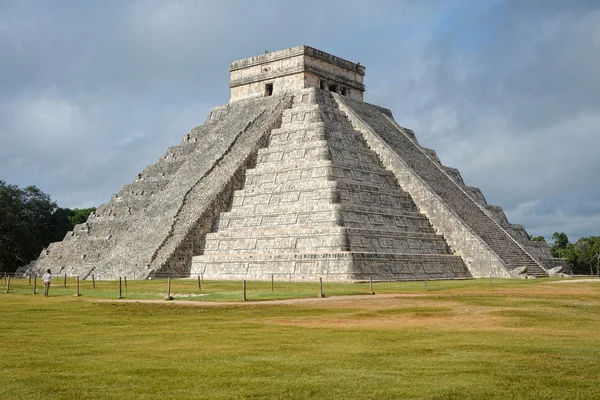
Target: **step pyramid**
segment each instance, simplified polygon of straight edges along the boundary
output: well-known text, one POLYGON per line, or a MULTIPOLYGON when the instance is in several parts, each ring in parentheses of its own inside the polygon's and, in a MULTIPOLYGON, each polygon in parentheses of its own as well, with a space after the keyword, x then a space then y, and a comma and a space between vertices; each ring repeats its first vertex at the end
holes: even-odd
POLYGON ((420 213, 412 199, 400 186, 391 172, 385 169, 374 152, 368 148, 361 134, 354 129, 329 92, 309 87, 298 92, 290 109, 284 111, 281 127, 271 132, 268 147, 259 150, 256 167, 247 171, 243 189, 236 191, 230 209, 220 214, 214 233, 207 234, 203 254, 193 258, 191 274, 208 278, 255 279, 286 278, 291 275, 296 279, 314 279, 316 275, 332 280, 401 279, 440 279, 467 278, 471 276, 461 258, 451 253, 442 235, 437 234, 425 216, 420 213))
POLYGON ((500 207, 488 204, 480 190, 465 184, 458 170, 442 165, 434 151, 420 146, 413 132, 396 124, 390 110, 363 102, 365 67, 306 46, 300 46, 233 62, 230 67, 231 103, 213 108, 202 126, 192 129, 177 146, 170 147, 158 162, 148 167, 66 236, 62 242, 52 243, 26 270, 51 270, 55 273, 109 279, 124 276, 140 279, 167 274, 174 276, 202 276, 215 279, 298 279, 363 280, 457 279, 494 276, 498 277, 547 276, 549 272, 568 271, 566 260, 553 258, 545 243, 532 242, 522 225, 510 224, 500 207))

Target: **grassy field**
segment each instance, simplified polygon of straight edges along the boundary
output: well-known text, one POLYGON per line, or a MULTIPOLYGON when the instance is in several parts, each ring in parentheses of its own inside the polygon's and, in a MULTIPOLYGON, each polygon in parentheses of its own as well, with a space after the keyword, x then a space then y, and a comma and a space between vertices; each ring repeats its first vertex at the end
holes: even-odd
MULTIPOLYGON (((134 303, 115 300, 114 282, 101 282, 96 289, 86 288, 81 297, 74 297, 74 284, 62 289, 57 282, 48 298, 32 294, 27 280, 11 282, 11 294, 0 294, 0 399, 171 399, 308 399, 600 399, 600 283, 592 281, 579 283, 542 280, 486 280, 429 282, 426 292, 423 283, 375 283, 376 296, 331 296, 367 293, 369 284, 324 284, 325 299, 315 299, 319 284, 278 282, 273 293, 269 283, 248 282, 248 302, 241 304, 241 283, 206 282, 200 293, 194 280, 173 281, 172 288, 176 298, 174 302, 134 303), (260 299, 302 298, 264 303, 260 299)), ((166 281, 129 282, 125 297, 129 299, 161 299, 166 293, 166 281)))

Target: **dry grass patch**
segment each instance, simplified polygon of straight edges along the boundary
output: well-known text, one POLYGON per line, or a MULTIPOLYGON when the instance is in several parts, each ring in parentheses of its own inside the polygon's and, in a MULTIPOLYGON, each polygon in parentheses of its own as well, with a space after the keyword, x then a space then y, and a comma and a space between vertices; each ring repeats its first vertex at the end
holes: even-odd
MULTIPOLYGON (((375 296, 288 300, 248 304, 232 303, 206 305, 200 302, 155 302, 151 303, 97 302, 71 296, 48 297, 20 294, 0 295, 0 341, 4 344, 0 354, 0 399, 63 399, 78 398, 101 399, 305 399, 309 398, 358 399, 600 399, 600 346, 596 337, 600 329, 600 285, 576 284, 549 285, 543 280, 531 282, 498 282, 491 286, 483 281, 453 282, 431 282, 429 292, 422 291, 422 283, 380 283, 375 296)), ((331 286, 339 292, 356 292, 356 286, 331 286)))

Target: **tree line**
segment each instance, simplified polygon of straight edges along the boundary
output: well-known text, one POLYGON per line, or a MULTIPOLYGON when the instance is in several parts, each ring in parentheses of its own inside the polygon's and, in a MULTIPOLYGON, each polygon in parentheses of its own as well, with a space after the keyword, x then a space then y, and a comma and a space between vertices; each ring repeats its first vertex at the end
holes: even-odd
MULTIPOLYGON (((574 243, 570 243, 567 235, 562 232, 555 232, 550 243, 550 251, 554 257, 564 258, 568 260, 575 274, 595 274, 600 275, 600 236, 596 236, 582 237, 574 243)), ((541 236, 536 236, 531 240, 546 242, 545 238, 541 236)))
POLYGON ((86 221, 88 216, 95 208, 78 209, 60 208, 49 196, 35 186, 30 186, 23 188, 8 184, 0 179, 0 272, 13 272, 19 267, 35 260, 43 249, 53 242, 62 240, 67 232, 73 229, 75 225, 86 221))

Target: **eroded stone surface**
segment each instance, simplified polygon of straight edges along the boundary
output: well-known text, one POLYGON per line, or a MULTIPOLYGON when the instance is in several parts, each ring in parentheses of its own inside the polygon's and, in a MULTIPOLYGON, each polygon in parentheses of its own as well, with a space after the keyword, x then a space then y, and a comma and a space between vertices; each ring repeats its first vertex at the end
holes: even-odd
POLYGON ((442 235, 438 235, 407 193, 403 191, 391 172, 384 168, 375 152, 368 148, 360 133, 354 129, 329 92, 313 88, 295 91, 293 107, 284 111, 281 127, 272 133, 268 148, 260 150, 256 168, 247 171, 244 189, 235 192, 230 211, 221 214, 215 232, 207 234, 204 254, 193 258, 191 274, 208 278, 253 279, 286 278, 291 274, 296 279, 315 279, 318 275, 330 280, 374 280, 467 278, 471 276, 461 258, 452 254, 442 235))
POLYGON ((420 147, 413 131, 398 126, 389 110, 362 102, 365 67, 306 46, 301 46, 233 62, 230 67, 231 103, 213 108, 203 125, 188 132, 179 145, 170 147, 157 163, 147 167, 93 214, 58 243, 52 243, 29 268, 40 270, 51 269, 56 273, 108 279, 122 276, 145 278, 164 273, 180 276, 199 275, 216 279, 290 279, 318 279, 319 275, 331 280, 453 279, 493 275, 498 277, 547 276, 547 269, 569 271, 565 260, 551 257, 546 243, 532 242, 522 226, 509 223, 501 207, 489 205, 479 189, 466 185, 458 170, 442 165, 434 150, 420 147))

